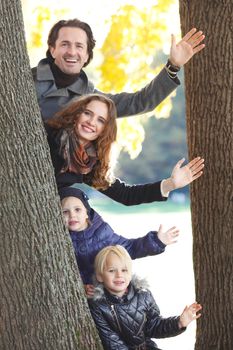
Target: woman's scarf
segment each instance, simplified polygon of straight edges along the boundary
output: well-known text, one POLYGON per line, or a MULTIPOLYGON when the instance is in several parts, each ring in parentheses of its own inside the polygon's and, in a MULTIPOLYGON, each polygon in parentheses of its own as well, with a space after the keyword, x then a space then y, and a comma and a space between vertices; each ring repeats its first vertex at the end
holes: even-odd
POLYGON ((78 174, 87 174, 91 172, 93 168, 97 161, 97 155, 96 150, 94 146, 91 142, 84 146, 78 142, 78 138, 74 130, 75 129, 64 129, 61 134, 60 143, 60 151, 59 153, 64 160, 64 165, 61 171, 62 173, 67 172, 72 172, 78 174))

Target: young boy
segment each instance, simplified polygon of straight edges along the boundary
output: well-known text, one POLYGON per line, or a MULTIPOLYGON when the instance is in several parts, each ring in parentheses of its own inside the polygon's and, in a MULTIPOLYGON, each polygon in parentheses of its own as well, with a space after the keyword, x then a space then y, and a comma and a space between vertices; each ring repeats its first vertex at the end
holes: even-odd
POLYGON ((161 338, 174 336, 178 335, 184 331, 190 322, 199 318, 202 315, 196 313, 202 309, 200 304, 195 303, 186 307, 180 316, 164 318, 160 315, 159 309, 151 293, 147 288, 144 281, 132 276, 132 262, 130 256, 122 246, 117 245, 103 248, 97 255, 95 259, 95 270, 96 278, 98 283, 93 298, 89 300, 89 304, 92 315, 97 327, 104 349, 110 350, 116 349, 120 350, 133 349, 143 350, 152 349, 158 349, 155 343, 151 338, 161 338))
POLYGON ((165 232, 161 225, 158 232, 152 231, 143 237, 132 239, 128 239, 116 234, 113 230, 89 205, 87 195, 82 191, 74 187, 66 187, 59 190, 59 192, 65 223, 70 233, 81 277, 83 281, 87 295, 91 296, 93 292, 92 281, 94 273, 94 259, 98 252, 103 248, 110 245, 121 245, 125 247, 132 259, 140 258, 146 256, 159 254, 164 252, 166 245, 174 243, 179 235, 179 231, 175 226, 165 232))

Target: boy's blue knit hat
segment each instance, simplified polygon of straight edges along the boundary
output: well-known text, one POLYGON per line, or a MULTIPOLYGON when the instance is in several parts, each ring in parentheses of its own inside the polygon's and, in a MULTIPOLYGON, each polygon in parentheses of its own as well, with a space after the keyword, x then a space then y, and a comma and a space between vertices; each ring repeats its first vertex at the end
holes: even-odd
POLYGON ((89 217, 90 215, 91 208, 88 201, 89 197, 81 190, 77 188, 73 187, 63 187, 58 190, 59 194, 61 200, 67 197, 75 197, 81 200, 81 201, 87 210, 87 213, 89 217))

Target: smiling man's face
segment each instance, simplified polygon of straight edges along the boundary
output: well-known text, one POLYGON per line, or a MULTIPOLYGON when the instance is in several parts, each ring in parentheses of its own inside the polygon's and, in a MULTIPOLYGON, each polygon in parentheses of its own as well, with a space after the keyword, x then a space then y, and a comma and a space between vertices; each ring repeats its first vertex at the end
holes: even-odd
POLYGON ((87 47, 87 41, 88 39, 85 31, 79 28, 71 27, 62 27, 59 31, 57 39, 55 43, 55 47, 50 47, 50 52, 53 58, 55 63, 60 69, 62 71, 67 74, 73 75, 74 74, 78 74, 81 70, 83 66, 87 61, 89 57, 87 47))

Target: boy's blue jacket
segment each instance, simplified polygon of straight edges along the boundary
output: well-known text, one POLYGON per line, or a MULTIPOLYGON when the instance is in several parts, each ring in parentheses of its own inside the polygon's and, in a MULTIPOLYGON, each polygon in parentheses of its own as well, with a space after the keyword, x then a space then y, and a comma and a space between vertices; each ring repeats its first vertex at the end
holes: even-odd
POLYGON ((88 228, 83 231, 76 232, 70 230, 70 234, 74 248, 76 258, 81 276, 84 284, 93 284, 92 278, 94 273, 94 259, 98 252, 103 248, 110 245, 121 245, 127 250, 132 259, 140 258, 146 256, 159 254, 164 252, 166 246, 158 239, 156 231, 152 231, 143 237, 132 239, 128 239, 116 234, 113 230, 107 223, 103 221, 102 217, 91 208, 90 218, 92 223, 88 228))

